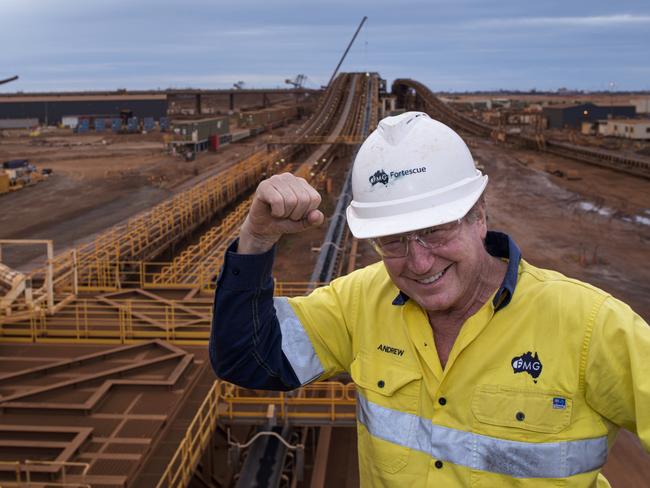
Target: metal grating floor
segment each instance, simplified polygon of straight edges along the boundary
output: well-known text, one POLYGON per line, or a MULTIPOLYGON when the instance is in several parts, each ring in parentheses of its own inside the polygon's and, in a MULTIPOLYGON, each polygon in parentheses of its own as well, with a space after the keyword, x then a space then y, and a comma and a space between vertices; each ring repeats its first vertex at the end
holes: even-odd
MULTIPOLYGON (((66 482, 84 482, 93 486, 122 487, 142 470, 157 443, 172 426, 180 411, 187 415, 185 403, 200 376, 208 369, 205 348, 180 348, 160 339, 133 345, 119 346, 27 344, 0 344, 0 461, 21 463, 22 470, 26 465, 32 480, 45 481, 61 481, 64 469, 66 482), (37 460, 50 462, 44 465, 28 463, 37 460), (65 463, 83 463, 78 466, 64 467, 65 463)), ((0 482, 16 482, 16 468, 11 464, 0 464, 0 482)))

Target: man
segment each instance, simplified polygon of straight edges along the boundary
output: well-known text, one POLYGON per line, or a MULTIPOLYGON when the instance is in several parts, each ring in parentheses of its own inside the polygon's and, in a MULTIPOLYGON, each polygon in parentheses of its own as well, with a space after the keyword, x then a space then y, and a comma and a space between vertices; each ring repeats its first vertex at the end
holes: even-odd
POLYGON ((260 184, 238 240, 230 247, 218 282, 210 347, 211 362, 220 378, 251 388, 288 390, 347 371, 357 385, 358 451, 362 487, 393 487, 610 486, 599 473, 619 426, 637 432, 646 450, 650 448, 650 327, 628 307, 601 290, 551 271, 539 269, 522 260, 516 244, 505 234, 487 231, 484 192, 488 179, 477 170, 467 146, 453 130, 421 113, 411 112, 382 120, 360 149, 353 167, 353 200, 347 211, 348 223, 356 238, 370 238, 382 261, 339 279, 305 297, 274 299, 271 273, 274 246, 281 236, 323 222, 319 194, 304 181, 287 174, 274 176, 260 184))

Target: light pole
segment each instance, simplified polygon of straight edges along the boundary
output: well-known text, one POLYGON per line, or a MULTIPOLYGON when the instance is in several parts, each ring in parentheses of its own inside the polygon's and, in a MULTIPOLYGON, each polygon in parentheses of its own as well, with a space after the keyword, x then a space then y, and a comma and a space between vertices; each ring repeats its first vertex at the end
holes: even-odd
POLYGON ((610 95, 610 114, 612 119, 614 117, 614 113, 613 106, 614 106, 613 101, 613 91, 616 86, 616 82, 615 81, 611 81, 608 83, 610 95))

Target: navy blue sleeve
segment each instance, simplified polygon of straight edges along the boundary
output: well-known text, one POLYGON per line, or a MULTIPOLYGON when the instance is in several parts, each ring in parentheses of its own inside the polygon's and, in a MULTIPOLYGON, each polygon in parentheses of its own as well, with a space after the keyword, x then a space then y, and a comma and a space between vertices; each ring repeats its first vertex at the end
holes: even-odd
POLYGON ((273 292, 274 286, 271 274, 275 249, 259 255, 236 254, 237 239, 227 249, 222 270, 217 281, 209 346, 209 355, 212 367, 219 378, 247 388, 275 390, 291 390, 300 386, 300 382, 282 350, 281 333, 273 301, 273 292))

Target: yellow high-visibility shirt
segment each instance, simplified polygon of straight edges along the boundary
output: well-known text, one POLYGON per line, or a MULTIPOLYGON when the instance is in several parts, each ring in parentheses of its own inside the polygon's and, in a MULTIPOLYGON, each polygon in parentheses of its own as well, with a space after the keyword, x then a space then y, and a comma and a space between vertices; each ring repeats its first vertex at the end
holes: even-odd
MULTIPOLYGON (((597 288, 554 272, 535 267, 522 260, 519 265, 516 287, 509 303, 500 309, 490 300, 463 324, 443 371, 437 354, 435 340, 425 311, 412 300, 394 300, 399 293, 381 262, 336 280, 306 297, 291 298, 278 307, 279 320, 304 331, 316 355, 303 364, 292 363, 299 378, 308 378, 312 369, 323 379, 342 372, 349 372, 358 389, 357 412, 358 442, 361 483, 364 487, 551 487, 610 486, 599 473, 620 425, 638 434, 646 450, 650 450, 650 327, 625 304, 597 288)), ((292 349, 298 357, 305 343, 290 343, 283 325, 283 347, 291 361, 292 349)))

